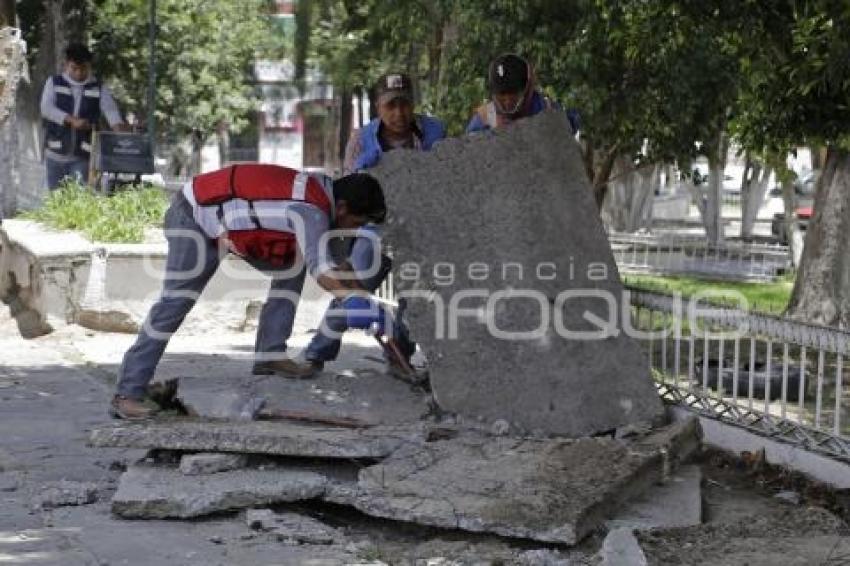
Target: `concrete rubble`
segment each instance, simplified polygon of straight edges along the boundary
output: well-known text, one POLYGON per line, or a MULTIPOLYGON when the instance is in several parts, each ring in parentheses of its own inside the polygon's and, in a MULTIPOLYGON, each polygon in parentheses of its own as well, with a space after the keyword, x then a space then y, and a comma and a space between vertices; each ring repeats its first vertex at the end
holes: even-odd
MULTIPOLYGON (((271 422, 196 422, 188 421, 122 426, 95 430, 91 436, 96 446, 143 447, 173 451, 209 449, 210 439, 217 439, 215 450, 234 445, 221 438, 240 438, 243 453, 264 455, 265 466, 243 460, 246 468, 190 477, 181 472, 193 459, 228 455, 184 455, 179 470, 165 465, 131 467, 124 475, 113 500, 113 513, 128 518, 185 518, 289 501, 316 500, 353 507, 366 515, 447 529, 496 534, 502 536, 574 545, 618 513, 624 501, 639 495, 664 478, 665 470, 690 454, 699 445, 699 430, 695 419, 674 424, 637 439, 590 438, 578 439, 539 439, 489 435, 476 430, 458 428, 444 439, 427 441, 424 436, 395 443, 389 452, 371 456, 380 462, 360 466, 360 472, 341 473, 351 452, 329 451, 325 443, 303 441, 313 435, 326 441, 329 436, 338 435, 337 441, 366 433, 379 440, 381 428, 360 430, 271 422), (301 449, 281 449, 281 441, 301 437, 301 449), (268 442, 257 442, 259 429, 266 438, 276 438, 276 450, 270 450, 268 442), (308 456, 320 464, 304 468, 308 456), (208 428, 206 436, 194 434, 208 428)), ((398 439, 397 430, 383 430, 396 435, 389 440, 398 439)))
POLYGON ((255 530, 274 533, 279 541, 294 544, 328 545, 340 541, 345 538, 339 531, 319 521, 297 513, 279 513, 269 509, 248 509, 245 515, 246 525, 255 530))
POLYGON ((80 482, 64 480, 46 483, 34 498, 34 508, 41 509, 48 509, 67 506, 76 506, 94 503, 97 499, 98 490, 97 485, 87 482, 80 482))
POLYGON ((247 463, 246 455, 238 454, 201 453, 199 454, 186 454, 181 457, 179 468, 180 473, 191 476, 194 475, 203 475, 235 470, 245 467, 247 463))
MULTIPOLYGON (((655 441, 649 440, 641 447, 607 438, 591 438, 572 440, 464 437, 431 443, 423 447, 406 446, 378 464, 360 470, 356 498, 350 504, 369 515, 452 529, 493 533, 503 536, 574 545, 616 512, 624 500, 642 492, 661 476, 664 463, 657 450, 647 449, 655 441)), ((671 426, 676 434, 661 434, 667 440, 696 434, 691 422, 671 426)), ((661 447, 673 451, 674 442, 661 447)), ((686 458, 688 454, 676 452, 676 457, 686 458)), ((677 442, 682 446, 691 446, 686 442, 677 442)))
POLYGON ((116 515, 126 518, 190 518, 233 510, 315 498, 323 493, 328 479, 318 473, 300 470, 267 471, 261 470, 239 470, 208 475, 186 476, 174 470, 156 467, 134 466, 124 473, 112 502, 112 510, 116 515))
POLYGON ((401 296, 410 291, 408 312, 412 332, 428 356, 434 397, 442 409, 473 418, 504 419, 520 430, 540 431, 561 436, 582 437, 638 422, 652 422, 661 419, 663 409, 649 374, 649 365, 637 342, 625 331, 623 290, 608 240, 597 212, 577 142, 567 134, 569 126, 562 112, 545 112, 491 134, 447 139, 430 152, 394 151, 384 156, 379 166, 369 171, 385 186, 389 215, 385 238, 393 245, 397 276, 394 283, 401 296))
POLYGON ((90 436, 91 445, 97 447, 141 448, 192 451, 219 452, 327 458, 376 459, 386 457, 405 443, 417 441, 422 436, 418 430, 393 427, 376 427, 365 429, 342 429, 316 425, 296 424, 284 421, 221 422, 188 420, 175 420, 171 422, 159 422, 152 424, 121 424, 93 430, 90 436))
POLYGON ((259 413, 271 417, 281 414, 303 413, 323 416, 329 419, 346 419, 366 425, 394 425, 419 422, 430 410, 431 397, 423 391, 365 368, 355 368, 352 372, 336 373, 327 370, 306 384, 297 380, 271 379, 267 377, 211 379, 204 377, 182 377, 175 397, 191 414, 206 418, 239 419, 244 408, 253 398, 265 401, 259 413))

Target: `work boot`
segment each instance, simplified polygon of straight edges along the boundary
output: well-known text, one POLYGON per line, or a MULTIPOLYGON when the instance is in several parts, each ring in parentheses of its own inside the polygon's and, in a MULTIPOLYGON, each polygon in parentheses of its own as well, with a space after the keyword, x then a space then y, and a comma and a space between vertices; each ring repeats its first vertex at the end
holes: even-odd
POLYGON ((143 400, 138 400, 118 395, 115 395, 111 402, 109 413, 114 418, 128 420, 141 420, 149 418, 156 414, 158 408, 155 403, 147 399, 143 400))
POLYGON ((252 371, 253 375, 272 375, 274 374, 293 379, 308 379, 313 377, 317 372, 312 362, 308 362, 300 363, 291 359, 283 359, 269 361, 255 362, 252 371))

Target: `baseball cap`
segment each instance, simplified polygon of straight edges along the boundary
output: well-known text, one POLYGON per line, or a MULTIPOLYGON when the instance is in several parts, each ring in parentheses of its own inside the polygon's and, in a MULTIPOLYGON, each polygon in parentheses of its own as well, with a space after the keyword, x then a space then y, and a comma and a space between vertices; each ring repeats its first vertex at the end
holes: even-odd
POLYGON ((412 84, 409 76, 403 73, 387 73, 379 78, 375 86, 375 92, 378 105, 400 97, 413 102, 413 93, 412 84))
POLYGON ((490 64, 488 75, 488 86, 491 93, 508 93, 521 92, 527 87, 530 74, 530 70, 528 62, 524 59, 516 54, 508 53, 498 57, 490 64))

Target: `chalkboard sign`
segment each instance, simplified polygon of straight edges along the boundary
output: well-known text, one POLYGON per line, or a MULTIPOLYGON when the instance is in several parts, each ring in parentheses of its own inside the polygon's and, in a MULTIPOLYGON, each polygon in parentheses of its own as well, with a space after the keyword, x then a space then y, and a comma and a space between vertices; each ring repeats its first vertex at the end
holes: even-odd
POLYGON ((99 172, 117 173, 148 174, 154 173, 154 161, 149 137, 145 134, 114 132, 98 132, 94 150, 93 169, 99 172))

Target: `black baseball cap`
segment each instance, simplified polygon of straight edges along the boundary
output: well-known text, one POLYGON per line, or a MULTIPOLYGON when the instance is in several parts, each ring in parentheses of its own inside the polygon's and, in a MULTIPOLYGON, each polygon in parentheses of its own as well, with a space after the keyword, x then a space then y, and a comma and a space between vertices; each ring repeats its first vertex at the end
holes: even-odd
POLYGON ((488 75, 488 87, 491 93, 499 94, 504 93, 512 93, 524 91, 528 84, 530 76, 530 67, 528 62, 523 58, 518 55, 511 53, 498 56, 490 65, 488 75))
POLYGON ((398 98, 403 98, 413 102, 413 90, 412 83, 409 76, 403 73, 394 72, 385 74, 380 77, 374 87, 376 99, 379 104, 398 98))

